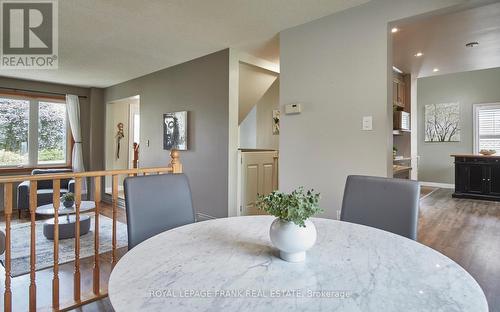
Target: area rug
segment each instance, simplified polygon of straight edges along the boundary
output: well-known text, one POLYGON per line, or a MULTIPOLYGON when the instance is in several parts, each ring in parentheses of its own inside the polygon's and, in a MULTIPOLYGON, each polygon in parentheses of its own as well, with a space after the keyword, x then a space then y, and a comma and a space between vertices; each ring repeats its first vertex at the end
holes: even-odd
MULTIPOLYGON (((25 223, 15 224, 11 226, 11 239, 12 254, 11 252, 12 265, 11 269, 13 277, 25 274, 30 272, 30 222, 25 223)), ((43 233, 43 226, 44 220, 36 221, 36 270, 40 270, 53 266, 53 241, 46 239, 43 233)), ((112 250, 112 219, 100 214, 99 223, 99 253, 103 253, 112 250)), ((90 212, 91 222, 90 230, 87 234, 80 236, 80 259, 94 255, 94 226, 95 215, 90 212)), ((75 252, 74 248, 75 240, 74 238, 59 240, 59 264, 67 263, 75 260, 75 252)), ((127 229, 125 224, 117 222, 117 248, 123 247, 127 246, 127 229)))

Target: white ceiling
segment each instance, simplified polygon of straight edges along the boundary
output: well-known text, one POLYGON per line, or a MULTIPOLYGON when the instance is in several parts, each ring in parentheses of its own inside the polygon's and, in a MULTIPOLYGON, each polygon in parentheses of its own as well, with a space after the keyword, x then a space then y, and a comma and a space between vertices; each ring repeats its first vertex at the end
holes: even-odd
POLYGON ((393 35, 393 64, 407 73, 411 73, 417 77, 422 77, 452 73, 491 68, 500 67, 500 2, 446 15, 435 16, 407 24, 397 25, 401 30, 393 35), (479 41, 479 46, 472 48, 464 47, 467 42, 479 41), (418 52, 423 52, 423 56, 419 58, 413 56, 418 52), (440 72, 433 72, 433 68, 438 68, 440 72))
POLYGON ((277 63, 279 56, 279 44, 278 33, 283 30, 369 1, 367 0, 150 0, 146 1, 130 0, 59 0, 59 70, 0 70, 0 75, 14 77, 84 86, 106 87, 199 57, 225 48, 232 47, 277 63))

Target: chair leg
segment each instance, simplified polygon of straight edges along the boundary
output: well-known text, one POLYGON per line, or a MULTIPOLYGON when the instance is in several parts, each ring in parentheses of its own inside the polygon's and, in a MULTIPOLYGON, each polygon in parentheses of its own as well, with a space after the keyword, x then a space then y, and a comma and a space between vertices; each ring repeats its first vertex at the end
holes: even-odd
POLYGON ((18 219, 21 219, 21 209, 18 209, 18 219))

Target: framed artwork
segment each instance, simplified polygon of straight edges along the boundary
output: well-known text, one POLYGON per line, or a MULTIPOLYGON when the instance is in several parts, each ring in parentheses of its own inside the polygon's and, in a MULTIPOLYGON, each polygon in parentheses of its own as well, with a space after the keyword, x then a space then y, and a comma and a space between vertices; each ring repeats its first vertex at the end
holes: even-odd
POLYGON ((273 121, 272 125, 273 123, 273 135, 279 135, 280 131, 280 111, 278 110, 273 110, 272 115, 273 121))
POLYGON ((163 115, 163 149, 166 150, 176 149, 179 150, 187 150, 187 111, 183 111, 179 112, 175 112, 167 113, 163 115))
POLYGON ((460 108, 459 103, 441 103, 439 104, 433 104, 425 105, 425 142, 460 142, 460 108))

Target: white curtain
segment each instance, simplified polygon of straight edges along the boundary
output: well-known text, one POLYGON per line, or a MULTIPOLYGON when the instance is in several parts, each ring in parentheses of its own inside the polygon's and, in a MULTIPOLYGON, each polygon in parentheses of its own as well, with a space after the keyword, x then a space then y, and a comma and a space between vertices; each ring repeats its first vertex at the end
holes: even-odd
MULTIPOLYGON (((67 94, 66 97, 66 101, 67 109, 71 131, 75 142, 72 152, 72 168, 74 172, 81 172, 85 171, 83 159, 82 144, 81 130, 80 115, 80 109, 79 100, 78 96, 67 94)), ((86 182, 85 178, 82 181, 82 193, 87 193, 86 182)))

